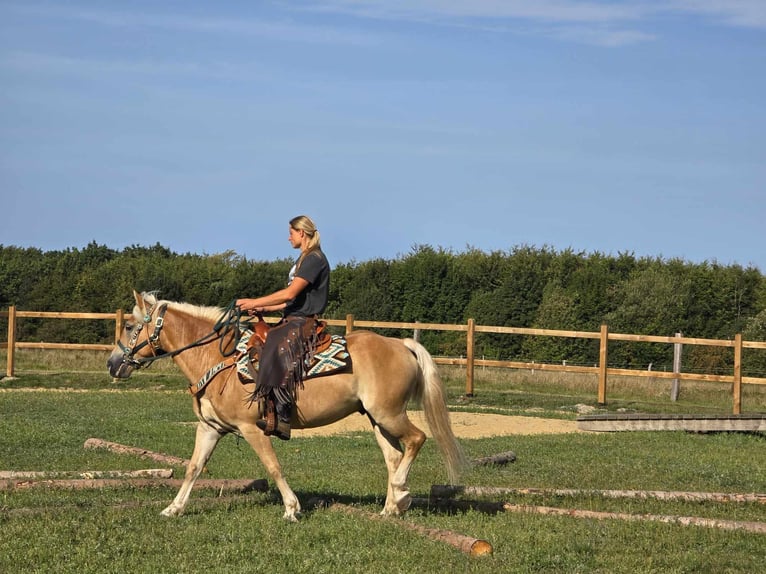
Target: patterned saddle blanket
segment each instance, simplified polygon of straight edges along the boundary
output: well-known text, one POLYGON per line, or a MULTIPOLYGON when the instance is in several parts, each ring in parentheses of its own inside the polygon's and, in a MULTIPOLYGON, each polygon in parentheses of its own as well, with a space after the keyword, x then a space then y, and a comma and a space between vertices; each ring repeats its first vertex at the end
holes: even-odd
MULTIPOLYGON (((306 371, 305 379, 329 374, 346 368, 350 361, 345 338, 337 335, 332 335, 328 348, 314 354, 306 371)), ((252 367, 255 372, 250 369, 250 358, 247 352, 249 342, 254 333, 249 330, 243 333, 237 348, 242 355, 237 359, 237 372, 242 382, 254 382, 254 375, 258 368, 258 361, 253 362, 252 367)))
MULTIPOLYGON (((198 394, 219 373, 229 368, 235 368, 240 382, 245 383, 254 383, 258 368, 258 361, 251 358, 249 341, 255 335, 254 331, 248 329, 243 331, 236 348, 236 354, 230 359, 217 364, 207 371, 196 385, 190 386, 191 394, 198 394)), ((351 361, 345 338, 338 335, 331 335, 329 346, 314 354, 311 358, 306 370, 304 380, 331 374, 344 370, 350 366, 351 361)))

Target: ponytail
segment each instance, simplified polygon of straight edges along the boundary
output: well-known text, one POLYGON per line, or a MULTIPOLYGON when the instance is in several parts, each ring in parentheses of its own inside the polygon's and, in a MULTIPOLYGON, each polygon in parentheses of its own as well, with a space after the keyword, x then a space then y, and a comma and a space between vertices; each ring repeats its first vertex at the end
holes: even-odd
POLYGON ((303 231, 308 239, 307 242, 307 249, 301 254, 297 263, 297 267, 299 267, 305 256, 315 250, 321 250, 320 234, 313 221, 307 215, 299 215, 290 220, 289 225, 297 231, 303 231))

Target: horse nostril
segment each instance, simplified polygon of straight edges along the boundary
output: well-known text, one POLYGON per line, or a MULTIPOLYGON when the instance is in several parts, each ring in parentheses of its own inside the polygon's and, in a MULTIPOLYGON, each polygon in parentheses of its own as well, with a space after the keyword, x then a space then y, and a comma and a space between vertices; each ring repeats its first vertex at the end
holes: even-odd
POLYGON ((124 362, 122 357, 117 355, 112 355, 107 361, 107 369, 111 376, 115 377, 119 377, 123 374, 124 362))

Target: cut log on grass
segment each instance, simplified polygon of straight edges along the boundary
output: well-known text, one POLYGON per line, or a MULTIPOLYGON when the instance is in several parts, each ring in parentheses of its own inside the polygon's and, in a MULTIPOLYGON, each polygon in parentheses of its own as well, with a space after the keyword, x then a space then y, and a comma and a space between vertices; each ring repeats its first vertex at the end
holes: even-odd
POLYGON ((367 511, 343 504, 339 503, 333 503, 326 507, 334 511, 338 511, 364 517, 373 520, 386 520, 392 523, 417 532, 431 539, 446 543, 471 556, 479 556, 492 554, 493 549, 490 543, 484 540, 474 538, 448 530, 425 527, 398 519, 396 520, 389 520, 379 514, 367 511))
POLYGON ((145 449, 128 446, 112 442, 97 438, 88 438, 84 444, 84 448, 89 449, 96 449, 100 448, 109 450, 115 453, 136 455, 142 458, 148 458, 160 462, 177 465, 187 466, 190 460, 155 452, 145 449))
MULTIPOLYGON (((44 488, 73 489, 79 490, 86 489, 118 488, 127 486, 135 488, 145 488, 161 486, 173 487, 178 490, 182 483, 182 479, 136 479, 100 479, 60 480, 0 480, 0 490, 44 488)), ((268 491, 268 483, 266 479, 251 480, 247 479, 199 479, 194 486, 194 490, 209 488, 216 489, 220 493, 233 491, 242 493, 255 491, 262 492, 268 491)))
POLYGON ((682 525, 686 526, 690 525, 729 530, 743 530, 756 533, 766 534, 766 523, 682 516, 620 513, 560 508, 540 506, 517 505, 507 503, 503 505, 503 511, 510 512, 562 516, 567 516, 579 518, 586 518, 599 520, 612 519, 631 521, 651 521, 682 525))
POLYGON ((493 455, 472 460, 474 465, 500 465, 510 463, 515 461, 516 457, 515 453, 511 451, 507 451, 493 455))
POLYGON ((173 469, 141 469, 143 470, 123 471, 17 471, 0 471, 0 479, 51 479, 68 477, 86 479, 111 478, 173 478, 173 469))
POLYGON ((609 519, 615 519, 629 521, 650 521, 684 525, 690 525, 731 530, 744 530, 750 532, 766 534, 766 523, 760 522, 739 521, 683 516, 621 513, 608 512, 541 506, 521 505, 497 502, 457 500, 442 498, 433 500, 427 500, 413 499, 413 504, 426 505, 438 508, 443 511, 453 512, 457 510, 465 511, 472 510, 492 514, 507 512, 561 516, 602 520, 609 519))
POLYGON ((766 493, 724 493, 673 491, 612 490, 566 489, 536 488, 515 488, 466 486, 432 485, 431 490, 431 496, 437 498, 447 498, 462 494, 474 496, 519 495, 581 496, 598 496, 608 498, 622 498, 697 501, 732 502, 757 502, 766 505, 766 493))

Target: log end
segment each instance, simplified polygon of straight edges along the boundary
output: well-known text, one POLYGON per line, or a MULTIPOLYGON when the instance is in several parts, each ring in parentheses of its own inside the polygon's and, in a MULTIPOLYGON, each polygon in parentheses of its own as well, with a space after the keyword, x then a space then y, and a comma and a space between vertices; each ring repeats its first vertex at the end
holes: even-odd
POLYGON ((493 549, 492 545, 488 542, 484 540, 477 540, 471 545, 469 555, 472 556, 481 556, 490 555, 493 553, 493 549))

